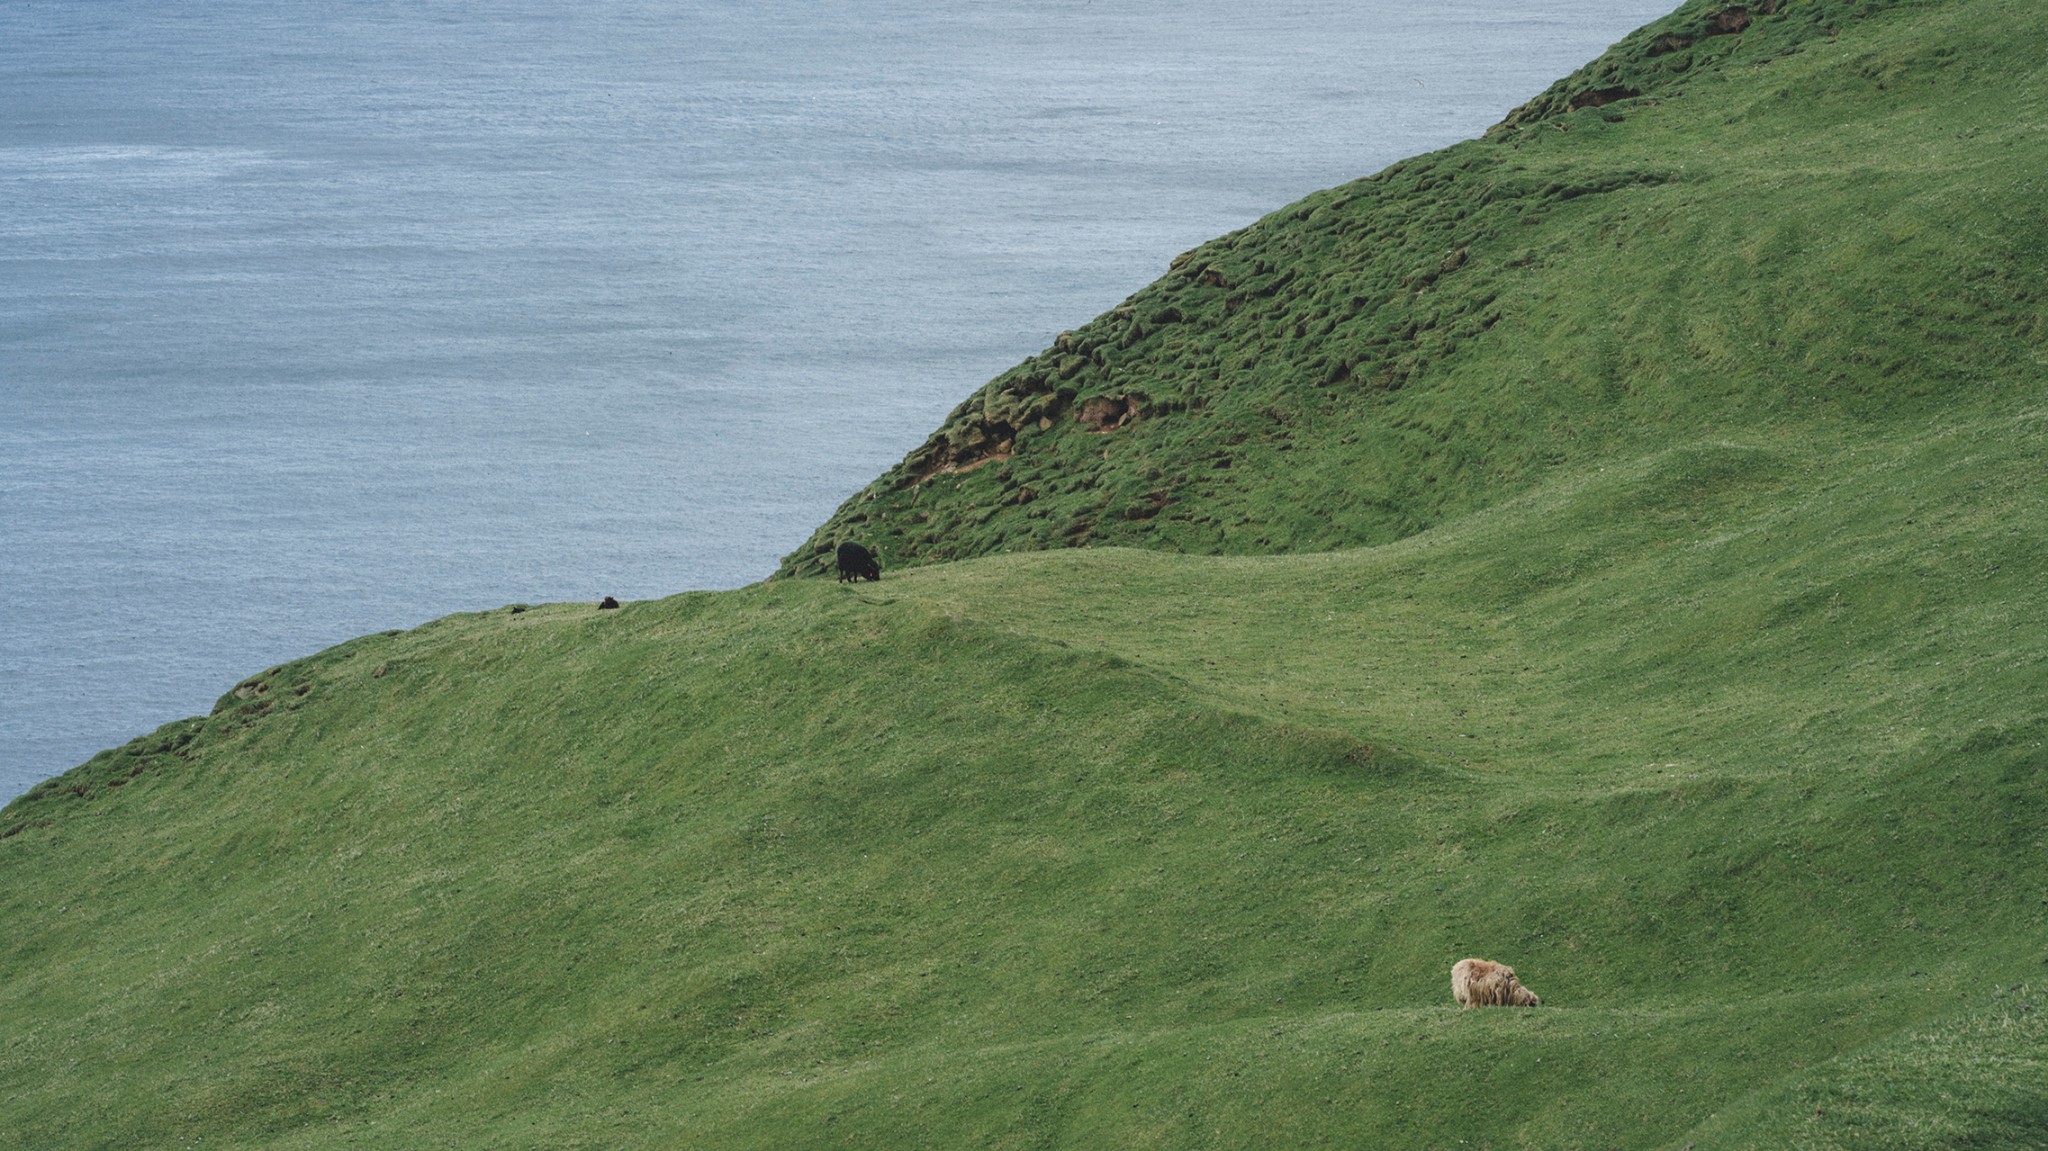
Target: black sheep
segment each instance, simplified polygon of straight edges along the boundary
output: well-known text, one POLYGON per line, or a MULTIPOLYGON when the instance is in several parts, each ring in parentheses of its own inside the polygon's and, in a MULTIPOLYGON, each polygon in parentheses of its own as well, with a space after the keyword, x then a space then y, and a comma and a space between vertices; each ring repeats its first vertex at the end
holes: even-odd
POLYGON ((837 552, 837 569, 840 582, 865 580, 876 581, 880 579, 880 568, 876 557, 863 546, 850 542, 840 543, 837 552))

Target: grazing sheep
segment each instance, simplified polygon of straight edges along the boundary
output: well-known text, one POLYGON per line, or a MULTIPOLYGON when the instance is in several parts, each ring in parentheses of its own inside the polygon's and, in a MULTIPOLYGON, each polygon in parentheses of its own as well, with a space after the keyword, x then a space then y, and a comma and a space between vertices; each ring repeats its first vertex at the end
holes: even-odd
POLYGON ((877 559, 868 549, 856 543, 844 542, 838 546, 836 558, 839 582, 866 580, 873 581, 880 579, 880 567, 877 559))
POLYGON ((1453 996, 1462 1007, 1499 1006, 1533 1007, 1541 1005, 1540 997, 1519 982, 1512 967, 1478 958, 1466 958, 1455 964, 1451 971, 1453 996))

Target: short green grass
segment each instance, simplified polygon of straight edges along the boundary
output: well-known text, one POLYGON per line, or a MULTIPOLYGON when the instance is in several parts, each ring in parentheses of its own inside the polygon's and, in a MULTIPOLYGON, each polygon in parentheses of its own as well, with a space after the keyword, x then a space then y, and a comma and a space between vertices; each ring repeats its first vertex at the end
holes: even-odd
MULTIPOLYGON (((1381 398, 1302 411, 1290 451, 1224 399, 1073 442, 1113 458, 1183 419, 1246 432, 1197 504, 1267 535, 1185 556, 1167 507, 1125 547, 1037 550, 890 571, 880 584, 800 579, 624 606, 521 605, 361 639, 237 684, 211 715, 171 725, 36 789, 0 814, 0 1147, 848 1147, 2037 1148, 2048 1144, 2048 522, 2048 397, 2037 310, 2043 229, 2031 201, 2007 194, 2040 174, 2037 29, 2017 2, 1958 0, 1877 10, 1752 71, 1696 65, 1684 96, 1541 118, 1485 143, 1561 166, 1710 168, 1713 174, 1562 200, 1506 254, 1479 246, 1438 284, 1494 266, 1502 319, 1381 398), (1446 462, 1433 495, 1374 527, 1317 501, 1337 483, 1392 483, 1420 446, 1446 462), (1533 1011, 1458 1011, 1447 968, 1465 954, 1512 962, 1547 1004, 1533 1011), (1990 271, 1900 308, 1924 286, 1975 260, 1990 271)), ((982 552, 1037 546, 996 515, 982 552)))

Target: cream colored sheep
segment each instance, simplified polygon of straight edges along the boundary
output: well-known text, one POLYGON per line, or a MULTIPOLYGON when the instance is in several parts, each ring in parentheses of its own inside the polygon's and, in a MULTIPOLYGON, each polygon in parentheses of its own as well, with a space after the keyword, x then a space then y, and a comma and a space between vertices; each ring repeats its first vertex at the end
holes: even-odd
POLYGON ((1496 1006, 1541 1006, 1540 998, 1519 982, 1512 967, 1478 958, 1468 958, 1460 961, 1452 968, 1452 989, 1455 1000, 1463 1007, 1496 1006))

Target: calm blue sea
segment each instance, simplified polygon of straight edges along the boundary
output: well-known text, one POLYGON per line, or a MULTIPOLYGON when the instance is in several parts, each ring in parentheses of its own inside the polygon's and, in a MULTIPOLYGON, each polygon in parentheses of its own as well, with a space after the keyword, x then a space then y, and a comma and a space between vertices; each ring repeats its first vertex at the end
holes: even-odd
POLYGON ((1243 0, 1232 4, 1124 0, 11 0, 0 8, 0 800, 170 719, 202 712, 240 677, 352 636, 516 601, 647 597, 758 580, 841 500, 912 447, 967 391, 1162 273, 1172 255, 1307 193, 1474 133, 1674 0, 1243 0))

